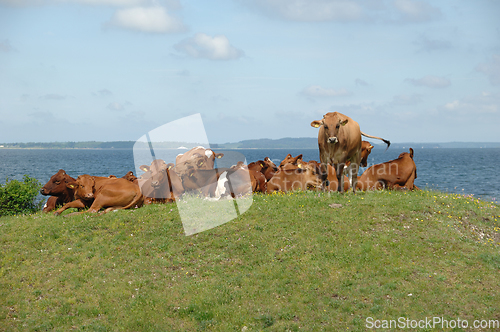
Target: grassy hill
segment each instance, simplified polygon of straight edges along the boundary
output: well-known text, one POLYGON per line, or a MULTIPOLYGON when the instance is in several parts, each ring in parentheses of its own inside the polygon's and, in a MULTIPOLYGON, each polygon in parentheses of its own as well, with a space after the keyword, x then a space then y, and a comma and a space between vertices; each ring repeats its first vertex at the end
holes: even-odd
POLYGON ((231 222, 194 236, 186 237, 175 205, 156 205, 98 216, 79 215, 66 218, 40 214, 0 218, 0 330, 11 331, 197 331, 340 331, 365 331, 367 321, 399 319, 420 320, 434 317, 467 320, 470 327, 475 319, 500 320, 499 284, 500 260, 500 210, 498 205, 473 198, 430 191, 410 192, 389 192, 385 191, 342 195, 307 192, 254 196, 254 203, 247 212, 231 222))

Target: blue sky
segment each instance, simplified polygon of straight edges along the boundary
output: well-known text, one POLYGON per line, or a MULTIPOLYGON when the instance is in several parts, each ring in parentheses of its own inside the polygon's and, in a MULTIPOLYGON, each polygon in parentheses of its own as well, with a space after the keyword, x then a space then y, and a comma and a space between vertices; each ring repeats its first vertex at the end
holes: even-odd
POLYGON ((310 121, 321 119, 326 112, 338 111, 356 120, 364 132, 398 142, 500 141, 500 2, 491 0, 464 1, 370 0, 221 0, 217 1, 79 0, 0 0, 0 142, 102 141, 135 140, 157 127, 191 114, 201 113, 210 143, 223 143, 258 138, 317 137, 317 129, 310 127, 310 121))

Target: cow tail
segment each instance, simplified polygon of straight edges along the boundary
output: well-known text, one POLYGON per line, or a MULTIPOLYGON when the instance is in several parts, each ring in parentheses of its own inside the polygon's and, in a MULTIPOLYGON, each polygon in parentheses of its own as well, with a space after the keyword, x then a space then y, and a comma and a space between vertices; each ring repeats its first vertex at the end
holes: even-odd
POLYGON ((391 143, 390 142, 390 141, 379 137, 368 135, 362 132, 361 131, 361 135, 362 135, 369 138, 377 139, 382 140, 385 144, 386 142, 387 146, 386 150, 388 149, 391 143))

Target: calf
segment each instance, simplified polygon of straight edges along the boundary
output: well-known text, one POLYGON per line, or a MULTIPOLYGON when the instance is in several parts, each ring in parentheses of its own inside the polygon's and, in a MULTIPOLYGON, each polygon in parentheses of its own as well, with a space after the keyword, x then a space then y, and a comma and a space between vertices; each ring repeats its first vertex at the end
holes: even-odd
POLYGON ((407 189, 411 190, 418 189, 414 184, 414 180, 417 178, 416 167, 415 163, 413 159, 414 152, 412 148, 410 148, 408 153, 406 152, 399 155, 398 159, 371 166, 362 174, 358 181, 357 188, 361 190, 374 190, 386 188, 389 189, 407 189))
POLYGON ((49 212, 55 209, 56 206, 61 206, 74 200, 74 190, 67 187, 67 184, 76 180, 68 175, 66 173, 62 168, 57 173, 53 175, 47 183, 40 189, 40 193, 45 196, 50 195, 45 205, 42 210, 44 212, 49 212))
POLYGON ((128 209, 134 207, 140 207, 143 203, 143 196, 138 186, 127 180, 122 178, 116 178, 96 177, 85 174, 78 177, 75 182, 70 183, 66 186, 75 190, 75 201, 66 204, 54 213, 58 216, 65 210, 72 207, 83 208, 90 205, 90 207, 86 212, 94 213, 98 212, 101 208, 106 208, 104 213, 118 209, 128 209))

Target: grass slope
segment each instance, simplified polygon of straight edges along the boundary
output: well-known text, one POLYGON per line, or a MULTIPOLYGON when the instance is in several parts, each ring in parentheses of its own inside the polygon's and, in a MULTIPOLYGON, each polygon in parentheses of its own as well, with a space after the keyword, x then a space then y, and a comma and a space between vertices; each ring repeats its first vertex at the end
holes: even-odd
POLYGON ((468 197, 425 191, 415 192, 373 192, 341 195, 310 192, 254 196, 254 202, 249 211, 229 223, 187 238, 175 205, 156 205, 94 217, 82 215, 65 218, 39 214, 0 218, 0 330, 53 331, 202 331, 321 331, 364 331, 367 318, 386 320, 402 317, 418 320, 436 316, 448 319, 468 319, 470 326, 475 319, 500 320, 500 309, 498 275, 500 268, 500 210, 498 205, 468 197))

